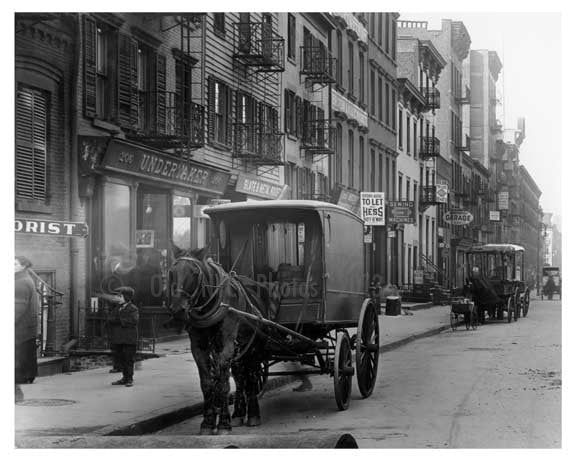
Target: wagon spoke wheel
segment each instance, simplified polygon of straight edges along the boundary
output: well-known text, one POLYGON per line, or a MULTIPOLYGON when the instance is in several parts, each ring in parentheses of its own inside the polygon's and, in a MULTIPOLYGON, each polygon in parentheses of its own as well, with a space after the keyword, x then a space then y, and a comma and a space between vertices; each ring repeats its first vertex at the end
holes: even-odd
POLYGON ((349 406, 352 384, 352 378, 354 371, 352 360, 352 355, 349 334, 345 331, 339 331, 337 337, 334 358, 333 375, 335 398, 339 410, 346 410, 349 406))
POLYGON ((530 299, 530 292, 531 291, 527 290, 524 297, 523 309, 522 310, 523 317, 526 317, 529 309, 530 299))
POLYGON ((508 323, 511 323, 513 314, 515 308, 513 300, 513 296, 511 296, 508 298, 507 307, 507 319, 508 323))
POLYGON ((356 359, 357 381, 360 392, 364 399, 372 394, 375 384, 377 375, 379 354, 379 329, 378 314, 373 303, 366 300, 360 313, 356 343, 356 359))

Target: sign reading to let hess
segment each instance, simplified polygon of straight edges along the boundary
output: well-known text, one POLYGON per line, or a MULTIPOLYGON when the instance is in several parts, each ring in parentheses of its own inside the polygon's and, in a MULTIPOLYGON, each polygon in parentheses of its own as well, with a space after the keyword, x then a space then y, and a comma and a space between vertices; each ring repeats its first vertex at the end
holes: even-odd
POLYGON ((365 225, 370 225, 383 226, 386 224, 385 219, 385 192, 361 192, 361 215, 365 225))

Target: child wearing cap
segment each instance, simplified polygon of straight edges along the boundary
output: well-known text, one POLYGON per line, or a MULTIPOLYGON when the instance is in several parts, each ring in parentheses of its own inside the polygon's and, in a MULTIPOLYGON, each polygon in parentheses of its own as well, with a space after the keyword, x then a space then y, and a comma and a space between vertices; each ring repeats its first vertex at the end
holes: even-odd
POLYGON ((137 327, 139 316, 138 309, 132 302, 134 295, 134 288, 124 286, 115 290, 116 293, 122 296, 123 301, 113 312, 109 319, 112 349, 117 355, 118 363, 122 372, 122 378, 112 383, 114 385, 125 385, 127 388, 133 386, 134 364, 135 360, 138 336, 138 331, 137 327))

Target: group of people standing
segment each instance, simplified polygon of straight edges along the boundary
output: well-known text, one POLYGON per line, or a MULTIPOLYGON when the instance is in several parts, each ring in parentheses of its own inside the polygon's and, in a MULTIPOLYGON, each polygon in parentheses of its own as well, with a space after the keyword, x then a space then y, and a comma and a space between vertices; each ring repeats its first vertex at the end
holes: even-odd
MULTIPOLYGON (((40 305, 35 283, 29 271, 33 264, 25 257, 16 255, 15 260, 15 402, 25 399, 20 385, 33 383, 38 373, 37 347, 38 329, 38 321, 40 305)), ((113 304, 109 311, 108 320, 110 345, 113 359, 113 368, 110 372, 121 372, 123 377, 111 384, 116 385, 133 386, 134 365, 138 338, 138 324, 139 316, 138 309, 132 301, 135 293, 133 288, 126 286, 121 286, 114 291, 118 295, 117 302, 113 304)))

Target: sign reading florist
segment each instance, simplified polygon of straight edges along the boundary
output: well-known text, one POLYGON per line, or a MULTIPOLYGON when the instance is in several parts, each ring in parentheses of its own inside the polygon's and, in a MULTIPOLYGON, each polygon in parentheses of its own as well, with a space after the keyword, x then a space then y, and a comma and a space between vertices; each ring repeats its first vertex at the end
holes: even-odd
POLYGON ((365 225, 370 225, 383 226, 386 224, 385 219, 385 192, 361 192, 361 215, 365 225))

